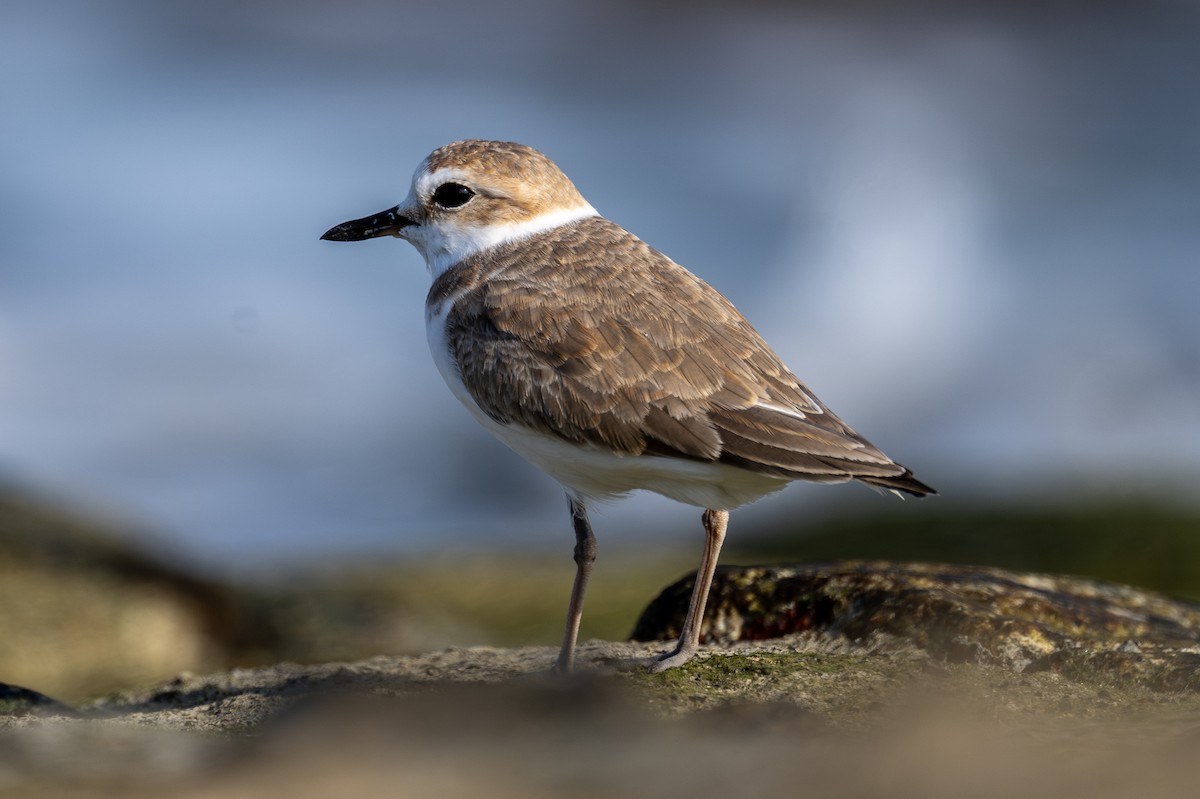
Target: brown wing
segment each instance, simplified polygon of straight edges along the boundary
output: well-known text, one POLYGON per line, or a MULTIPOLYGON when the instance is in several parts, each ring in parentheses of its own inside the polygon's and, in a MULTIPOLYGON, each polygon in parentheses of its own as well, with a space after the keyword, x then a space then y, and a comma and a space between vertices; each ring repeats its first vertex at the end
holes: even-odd
POLYGON ((501 423, 519 425, 631 455, 651 454, 719 461, 782 477, 829 482, 858 478, 919 494, 931 491, 837 418, 797 380, 732 304, 707 284, 616 225, 598 216, 488 253, 487 264, 471 258, 441 276, 430 291, 431 305, 458 295, 447 319, 449 344, 469 392, 484 411, 501 423))

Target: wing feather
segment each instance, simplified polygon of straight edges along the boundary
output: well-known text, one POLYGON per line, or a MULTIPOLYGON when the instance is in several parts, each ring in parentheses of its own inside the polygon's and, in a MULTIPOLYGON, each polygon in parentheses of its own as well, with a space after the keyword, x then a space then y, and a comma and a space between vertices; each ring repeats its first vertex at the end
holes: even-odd
POLYGON ((932 491, 833 415, 787 368, 735 308, 713 288, 616 225, 597 216, 512 245, 505 245, 456 265, 436 280, 427 303, 454 301, 446 320, 449 346, 473 400, 492 418, 629 455, 662 455, 723 462, 774 476, 830 483, 858 478, 917 494, 932 491))

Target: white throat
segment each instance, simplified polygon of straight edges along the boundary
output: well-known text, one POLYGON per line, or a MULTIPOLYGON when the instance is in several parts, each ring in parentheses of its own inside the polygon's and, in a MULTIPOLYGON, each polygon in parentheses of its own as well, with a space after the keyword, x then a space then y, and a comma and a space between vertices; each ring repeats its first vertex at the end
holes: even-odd
POLYGON ((457 226, 452 218, 436 224, 415 226, 404 230, 403 236, 415 246, 424 258, 434 280, 452 266, 466 258, 496 246, 518 240, 590 217, 598 216, 598 212, 587 202, 580 206, 566 209, 557 209, 520 222, 495 224, 482 226, 457 226))

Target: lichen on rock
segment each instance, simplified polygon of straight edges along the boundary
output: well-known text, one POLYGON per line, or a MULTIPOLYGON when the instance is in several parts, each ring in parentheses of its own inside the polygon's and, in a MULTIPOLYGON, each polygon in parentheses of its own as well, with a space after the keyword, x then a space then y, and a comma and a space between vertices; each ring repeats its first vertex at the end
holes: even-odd
MULTIPOLYGON (((1049 670, 1080 679, 1131 680, 1158 690, 1200 690, 1200 606, 1130 587, 1072 577, 1012 573, 994 568, 860 561, 816 565, 719 568, 713 583, 703 629, 703 640, 711 642, 759 641, 801 632, 827 632, 857 640, 880 632, 906 640, 944 661, 998 665, 1019 673, 1049 670)), ((631 635, 635 641, 668 640, 678 635, 691 589, 691 577, 667 587, 644 611, 631 635)))

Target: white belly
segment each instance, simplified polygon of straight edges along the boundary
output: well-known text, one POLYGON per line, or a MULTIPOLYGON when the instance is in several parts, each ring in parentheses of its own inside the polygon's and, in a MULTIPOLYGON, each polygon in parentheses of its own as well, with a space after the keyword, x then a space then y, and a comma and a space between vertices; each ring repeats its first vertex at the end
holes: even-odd
POLYGON ((623 456, 598 447, 582 447, 558 438, 514 424, 504 425, 495 421, 479 408, 467 389, 451 355, 446 334, 446 317, 452 300, 427 312, 427 337, 435 364, 452 392, 481 425, 526 459, 560 482, 570 493, 583 498, 604 499, 640 489, 649 490, 690 505, 714 509, 732 509, 783 488, 790 481, 723 464, 658 456, 623 456))

